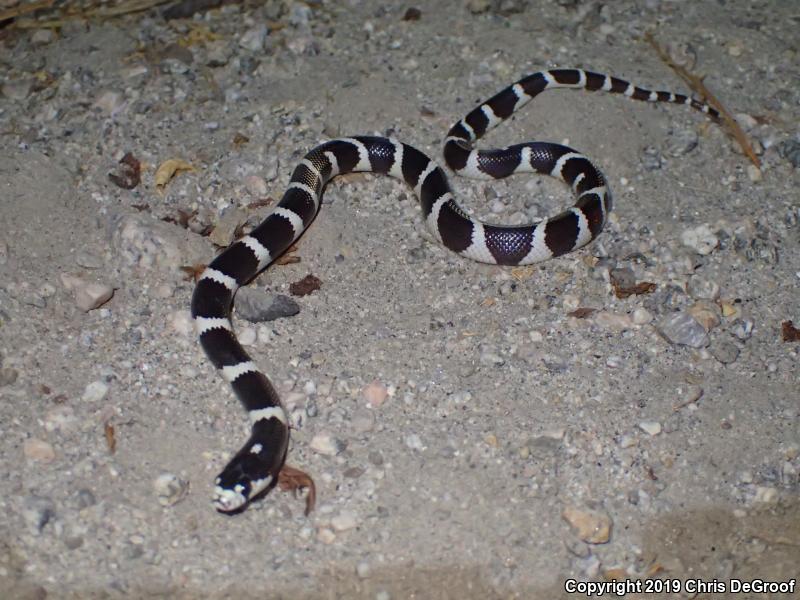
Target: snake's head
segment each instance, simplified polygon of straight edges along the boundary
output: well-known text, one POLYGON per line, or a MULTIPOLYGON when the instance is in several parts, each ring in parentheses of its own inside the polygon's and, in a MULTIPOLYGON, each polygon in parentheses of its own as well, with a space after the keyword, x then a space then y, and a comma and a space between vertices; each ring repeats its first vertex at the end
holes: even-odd
POLYGON ((268 436, 264 436, 264 431, 260 431, 261 427, 256 426, 252 437, 216 478, 212 501, 215 508, 222 513, 238 513, 250 502, 273 487, 276 482, 285 458, 288 435, 288 429, 271 428, 268 436), (258 438, 265 442, 257 442, 258 438))

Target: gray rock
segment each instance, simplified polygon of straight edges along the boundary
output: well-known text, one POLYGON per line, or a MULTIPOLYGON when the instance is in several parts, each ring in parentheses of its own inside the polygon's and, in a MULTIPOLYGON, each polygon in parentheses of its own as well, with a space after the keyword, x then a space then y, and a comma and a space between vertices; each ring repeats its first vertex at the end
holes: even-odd
POLYGON ((696 348, 704 347, 708 342, 708 338, 707 333, 703 326, 689 314, 685 312, 678 312, 667 316, 657 325, 656 329, 666 340, 675 345, 684 345, 696 348))
POLYGON ((278 294, 274 295, 266 294, 262 291, 248 287, 244 287, 238 291, 235 304, 237 315, 251 322, 263 322, 296 315, 300 310, 300 306, 290 297, 278 294))

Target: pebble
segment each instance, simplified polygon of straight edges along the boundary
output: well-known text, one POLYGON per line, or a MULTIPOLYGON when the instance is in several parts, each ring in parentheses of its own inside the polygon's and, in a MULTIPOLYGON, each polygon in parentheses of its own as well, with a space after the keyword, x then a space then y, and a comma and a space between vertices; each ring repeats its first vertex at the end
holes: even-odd
POLYGON ((699 139, 697 132, 693 129, 683 129, 674 133, 668 140, 666 144, 666 151, 670 156, 677 157, 685 155, 689 153, 697 147, 699 139))
POLYGON ((293 316, 300 312, 300 306, 295 300, 288 296, 280 294, 271 295, 253 287, 244 287, 237 291, 236 302, 236 314, 250 322, 266 322, 293 316))
POLYGON ((125 101, 122 92, 111 90, 106 90, 100 94, 94 102, 94 106, 101 109, 105 113, 110 116, 115 116, 124 106, 125 101))
POLYGON ((684 245, 694 249, 697 254, 704 255, 709 255, 719 246, 719 238, 713 233, 708 225, 704 224, 697 227, 684 231, 681 235, 681 240, 684 245))
POLYGON ((54 502, 50 498, 34 495, 24 498, 23 507, 21 513, 24 520, 34 535, 39 535, 44 528, 56 515, 55 506, 54 502))
POLYGON ((169 472, 165 472, 157 476, 153 483, 153 488, 156 494, 159 504, 166 507, 175 505, 185 497, 188 491, 188 482, 169 472))
POLYGON ((687 312, 677 312, 669 315, 663 318, 656 328, 659 333, 672 344, 679 345, 685 345, 694 348, 700 348, 705 346, 708 342, 707 330, 687 312))
POLYGON ((16 382, 19 373, 16 369, 9 367, 0 368, 0 387, 7 386, 12 384, 16 382))
POLYGON ((369 563, 362 561, 357 564, 356 569, 356 575, 361 579, 366 579, 370 577, 371 573, 371 569, 369 563))
POLYGON ((419 435, 415 433, 413 433, 404 437, 404 442, 407 447, 411 449, 416 451, 420 451, 424 450, 424 446, 421 439, 419 435))
POLYGON ((337 532, 345 531, 356 528, 359 524, 359 522, 354 512, 349 511, 343 511, 330 519, 331 527, 337 532))
POLYGON ((346 445, 344 442, 336 438, 331 434, 327 432, 320 432, 315 435, 310 442, 309 446, 313 451, 326 456, 336 456, 345 449, 346 445))
POLYGON ((46 462, 50 462, 55 459, 55 451, 52 445, 46 441, 35 438, 28 438, 23 443, 23 452, 26 458, 37 461, 46 462))
POLYGON ((0 93, 6 98, 14 100, 25 100, 30 93, 33 87, 33 79, 27 78, 18 79, 10 81, 5 81, 0 88, 0 93))
POLYGON ((716 300, 719 298, 720 286, 714 281, 697 276, 692 276, 687 285, 687 291, 692 298, 699 299, 716 300))
POLYGON ((374 381, 363 388, 362 395, 366 401, 368 406, 372 408, 379 408, 385 401, 388 396, 388 388, 382 383, 378 381, 374 381))
POLYGON ((247 215, 241 210, 235 207, 229 207, 223 214, 210 234, 209 239, 216 245, 224 248, 230 245, 236 237, 238 228, 247 221, 247 215))
POLYGON ((87 282, 80 282, 82 283, 74 288, 75 298, 75 302, 78 307, 85 312, 98 308, 110 300, 114 292, 114 287, 103 283, 87 282))
POLYGON ((326 527, 321 527, 317 533, 317 537, 319 541, 325 544, 330 545, 335 541, 336 537, 335 533, 330 529, 326 527))
POLYGON ((245 186, 250 195, 255 198, 263 198, 267 196, 268 190, 267 184, 264 178, 256 175, 250 175, 245 178, 245 186))
POLYGON ((763 178, 762 170, 757 166, 753 164, 749 164, 746 168, 747 175, 751 182, 756 183, 761 182, 763 178))
POLYGON ((648 145, 644 150, 640 158, 641 163, 645 170, 651 171, 660 170, 663 166, 663 158, 657 148, 648 145))
POLYGON ((753 321, 745 318, 741 318, 734 321, 731 326, 731 331, 739 340, 745 341, 751 337, 753 328, 753 321))
POLYGON ((656 421, 643 421, 638 424, 638 426, 640 429, 651 436, 655 436, 661 433, 662 429, 662 425, 656 421))
POLYGON ((788 139, 777 145, 778 152, 783 158, 787 159, 794 168, 800 168, 800 140, 794 139, 788 139))
POLYGON ((50 409, 45 413, 44 420, 44 429, 49 433, 56 431, 66 431, 72 428, 78 422, 74 410, 71 406, 65 405, 61 405, 50 409))
POLYGON ((51 43, 55 38, 55 33, 50 29, 36 29, 32 34, 30 39, 32 44, 37 45, 45 45, 51 43))
POLYGON ((720 324, 721 319, 718 307, 714 304, 704 301, 698 301, 688 309, 688 313, 708 332, 720 324))
POLYGON ((99 402, 105 398, 109 390, 108 385, 102 381, 96 380, 87 385, 82 396, 82 400, 86 402, 99 402))
POLYGON ((255 328, 251 327, 242 327, 237 333, 237 337, 240 343, 245 346, 251 346, 255 344, 257 339, 257 332, 255 328))
POLYGON ((469 0, 467 6, 469 11, 473 14, 480 14, 488 11, 491 5, 490 0, 469 0))
POLYGON ((260 24, 249 29, 239 36, 238 41, 239 46, 255 53, 260 52, 263 48, 268 34, 268 30, 266 24, 260 24))
POLYGON ((739 355, 739 349, 733 342, 726 340, 720 340, 712 343, 709 350, 714 358, 723 364, 731 364, 735 362, 739 355))
POLYGON ((612 313, 607 311, 598 311, 592 315, 592 321, 598 326, 611 331, 621 331, 632 328, 634 323, 628 315, 612 313))
POLYGON ((603 544, 609 541, 612 528, 612 521, 609 515, 603 512, 595 510, 587 510, 572 506, 564 508, 562 516, 576 531, 579 538, 585 542, 591 544, 603 544))
POLYGON ((777 488, 766 486, 758 486, 756 488, 755 495, 753 499, 753 503, 770 504, 774 503, 777 501, 779 494, 777 488))
POLYGON ((179 310, 172 312, 168 320, 169 327, 174 331, 185 337, 193 336, 195 332, 194 323, 189 310, 179 310))
POLYGON ((639 325, 644 325, 651 322, 653 319, 653 315, 649 311, 644 308, 638 308, 633 311, 632 316, 632 320, 634 324, 639 325))

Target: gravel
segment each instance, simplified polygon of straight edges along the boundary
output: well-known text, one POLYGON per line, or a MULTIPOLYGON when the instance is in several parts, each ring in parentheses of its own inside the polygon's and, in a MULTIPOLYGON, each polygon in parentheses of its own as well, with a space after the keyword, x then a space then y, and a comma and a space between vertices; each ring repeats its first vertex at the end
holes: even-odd
MULTIPOLYGON (((607 2, 488 0, 457 3, 232 2, 189 18, 166 21, 156 9, 101 21, 65 20, 60 28, 5 26, 0 61, 0 424, 0 597, 119 597, 558 598, 566 578, 607 580, 629 577, 784 579, 796 576, 799 474, 798 344, 781 340, 781 322, 800 319, 797 289, 800 89, 797 85, 796 13, 791 2, 769 2, 758 11, 745 1, 676 3, 660 0, 607 2), (317 509, 306 517, 304 496, 274 490, 239 516, 218 515, 209 503, 214 477, 246 437, 246 415, 198 347, 188 312, 195 270, 231 239, 255 226, 283 192, 298 159, 327 135, 392 134, 437 158, 447 129, 482 99, 543 66, 578 66, 615 74, 657 89, 687 90, 640 38, 656 22, 658 38, 687 60, 744 125, 762 164, 752 168, 722 130, 696 111, 568 90, 548 92, 487 137, 487 147, 537 139, 567 143, 603 166, 616 206, 605 232, 587 249, 531 268, 513 269, 473 264, 441 248, 426 230, 411 190, 387 177, 358 174, 330 183, 320 215, 283 263, 270 268, 237 294, 234 329, 281 394, 293 427, 287 463, 308 473, 316 483, 317 509), (141 167, 130 190, 113 182, 129 152, 141 167), (187 165, 155 183, 163 165, 187 165), (299 281, 314 281, 304 296, 291 296, 299 281), (635 291, 619 298, 611 281, 635 291)), ((494 182, 451 181, 455 195, 474 215, 515 224, 554 214, 569 202, 568 190, 548 178, 522 176, 494 182)))

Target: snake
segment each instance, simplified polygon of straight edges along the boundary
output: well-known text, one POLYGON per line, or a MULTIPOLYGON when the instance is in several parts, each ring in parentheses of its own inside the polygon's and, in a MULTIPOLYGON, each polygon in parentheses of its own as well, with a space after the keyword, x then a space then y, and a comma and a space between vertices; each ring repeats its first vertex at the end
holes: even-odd
POLYGON ((563 212, 535 223, 518 226, 492 225, 473 218, 456 202, 443 169, 423 152, 391 137, 357 136, 329 140, 311 149, 295 167, 283 197, 258 226, 226 248, 208 264, 197 279, 191 302, 191 313, 203 352, 231 387, 250 417, 250 437, 215 479, 211 503, 221 513, 236 514, 274 487, 286 458, 289 439, 289 422, 277 391, 267 376, 261 371, 236 338, 230 318, 235 292, 278 258, 301 236, 318 214, 325 185, 336 176, 356 172, 382 173, 403 181, 415 191, 425 222, 433 237, 446 248, 466 258, 495 265, 528 265, 569 253, 588 244, 600 234, 612 208, 612 197, 606 178, 586 156, 563 144, 533 141, 496 149, 476 149, 473 143, 543 91, 558 88, 571 88, 620 94, 636 100, 687 105, 717 120, 720 113, 709 105, 686 95, 646 89, 614 76, 584 70, 563 68, 539 71, 516 81, 473 109, 447 132, 443 150, 445 162, 454 173, 474 179, 497 180, 516 173, 531 172, 555 177, 569 185, 575 197, 575 204, 563 212))

